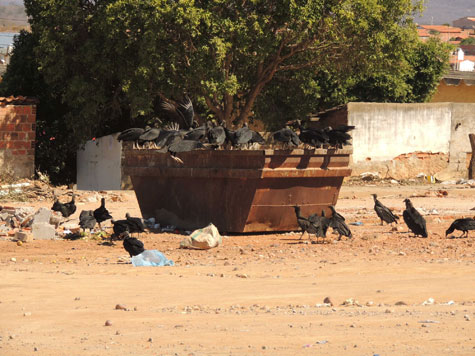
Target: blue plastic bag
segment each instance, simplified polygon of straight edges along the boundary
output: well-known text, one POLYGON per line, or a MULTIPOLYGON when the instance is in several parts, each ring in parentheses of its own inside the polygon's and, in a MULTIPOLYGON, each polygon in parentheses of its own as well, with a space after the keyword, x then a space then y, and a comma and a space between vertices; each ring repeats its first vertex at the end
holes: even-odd
POLYGON ((174 262, 172 260, 168 260, 164 255, 164 254, 157 250, 145 250, 144 252, 131 258, 131 261, 134 266, 174 266, 174 262))

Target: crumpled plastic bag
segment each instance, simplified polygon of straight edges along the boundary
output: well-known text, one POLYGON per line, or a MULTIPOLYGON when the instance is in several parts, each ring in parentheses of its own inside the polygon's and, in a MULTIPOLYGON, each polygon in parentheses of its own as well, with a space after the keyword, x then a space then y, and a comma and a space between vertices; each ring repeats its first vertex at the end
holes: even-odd
POLYGON ((131 257, 131 261, 134 266, 174 266, 174 262, 166 258, 163 253, 157 250, 146 250, 138 255, 131 257))
POLYGON ((222 237, 219 233, 218 229, 211 222, 209 225, 203 228, 195 230, 187 237, 180 243, 180 248, 197 249, 204 250, 213 248, 219 246, 222 242, 222 237))

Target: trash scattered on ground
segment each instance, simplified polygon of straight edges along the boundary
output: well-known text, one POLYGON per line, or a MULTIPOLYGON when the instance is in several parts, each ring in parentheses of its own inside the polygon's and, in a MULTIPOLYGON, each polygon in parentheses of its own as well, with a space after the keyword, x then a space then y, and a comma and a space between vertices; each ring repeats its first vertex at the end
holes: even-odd
POLYGON ((197 249, 205 250, 213 248, 219 246, 222 242, 222 238, 217 228, 211 222, 207 227, 193 231, 191 235, 182 240, 180 244, 180 248, 197 249))
POLYGON ((132 257, 131 260, 132 263, 135 267, 140 266, 174 266, 174 262, 166 258, 163 253, 157 250, 146 250, 138 255, 132 257))
POLYGON ((316 344, 325 344, 329 342, 326 340, 320 340, 322 341, 317 341, 316 344))
POLYGON ((440 323, 439 321, 433 320, 420 320, 422 321, 418 321, 418 323, 422 323, 426 324, 433 323, 440 323))
POLYGON ((422 305, 433 305, 435 301, 434 300, 433 298, 428 298, 427 300, 422 303, 422 305))
POLYGON ((348 224, 352 225, 357 226, 362 226, 364 225, 363 222, 358 221, 356 222, 351 222, 348 224))

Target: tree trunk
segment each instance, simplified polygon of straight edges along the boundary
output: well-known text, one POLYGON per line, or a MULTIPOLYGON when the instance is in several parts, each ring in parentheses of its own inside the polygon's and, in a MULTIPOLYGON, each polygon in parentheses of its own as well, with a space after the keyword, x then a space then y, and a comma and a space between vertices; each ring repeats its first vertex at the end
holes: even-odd
POLYGON ((472 153, 470 162, 468 170, 468 178, 470 179, 474 179, 475 177, 475 134, 471 133, 470 135, 469 133, 469 138, 472 150, 472 153))

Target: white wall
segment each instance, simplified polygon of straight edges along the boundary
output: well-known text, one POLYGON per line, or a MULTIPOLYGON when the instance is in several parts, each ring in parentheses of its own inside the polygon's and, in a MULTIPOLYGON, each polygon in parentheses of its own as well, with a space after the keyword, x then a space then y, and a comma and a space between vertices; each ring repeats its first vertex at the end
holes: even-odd
POLYGON ((106 136, 99 138, 94 141, 88 141, 83 149, 78 150, 77 159, 77 187, 81 190, 121 190, 121 164, 122 144, 116 140, 118 133, 106 136))
POLYGON ((469 60, 465 60, 461 62, 460 62, 459 66, 459 70, 462 71, 474 71, 475 66, 475 62, 473 62, 469 60))
POLYGON ((352 131, 353 143, 353 162, 365 161, 368 157, 376 161, 389 160, 401 154, 414 152, 416 151, 449 153, 449 146, 451 130, 451 103, 409 104, 371 103, 348 103, 348 119, 349 125, 355 125, 356 129, 352 131))

